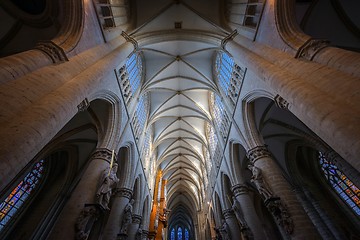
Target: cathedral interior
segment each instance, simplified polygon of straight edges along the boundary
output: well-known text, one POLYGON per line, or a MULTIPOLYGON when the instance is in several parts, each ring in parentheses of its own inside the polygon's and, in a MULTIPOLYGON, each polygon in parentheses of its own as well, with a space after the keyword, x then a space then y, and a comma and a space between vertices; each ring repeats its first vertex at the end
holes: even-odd
POLYGON ((13 240, 39 239, 114 240, 132 239, 203 240, 264 240, 291 239, 360 240, 360 32, 359 1, 350 0, 53 0, 1 0, 0 8, 0 239, 13 240))

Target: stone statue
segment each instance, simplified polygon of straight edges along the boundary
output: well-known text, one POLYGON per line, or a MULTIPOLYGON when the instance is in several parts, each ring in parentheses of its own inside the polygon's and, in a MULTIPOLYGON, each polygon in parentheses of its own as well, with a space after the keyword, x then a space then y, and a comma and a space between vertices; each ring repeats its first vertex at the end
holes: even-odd
POLYGON ((125 207, 123 212, 121 225, 120 234, 125 235, 127 235, 127 232, 129 224, 132 222, 132 215, 134 199, 131 199, 130 201, 125 207))
POLYGON ((240 204, 237 200, 235 196, 233 196, 232 199, 233 201, 232 208, 231 208, 235 214, 236 217, 242 228, 243 227, 247 227, 247 224, 242 214, 242 213, 241 209, 240 204))
POLYGON ((267 200, 273 197, 273 195, 270 189, 267 185, 263 178, 261 169, 255 166, 250 164, 248 167, 252 172, 251 182, 253 182, 258 190, 259 193, 267 200))
POLYGON ((135 236, 135 240, 141 240, 142 238, 142 225, 140 225, 137 231, 135 236))
POLYGON ((222 240, 222 235, 221 237, 220 229, 215 227, 214 228, 216 234, 215 236, 215 240, 222 240))
POLYGON ((226 221, 225 220, 224 218, 222 221, 222 225, 220 229, 219 229, 222 236, 222 239, 225 240, 231 240, 230 234, 230 230, 228 225, 226 221))
POLYGON ((108 206, 112 193, 113 188, 115 188, 117 183, 119 180, 117 177, 116 172, 117 174, 118 164, 114 163, 111 170, 108 168, 105 169, 102 174, 99 183, 99 187, 97 193, 96 192, 97 203, 101 205, 103 209, 108 210, 110 210, 108 206))

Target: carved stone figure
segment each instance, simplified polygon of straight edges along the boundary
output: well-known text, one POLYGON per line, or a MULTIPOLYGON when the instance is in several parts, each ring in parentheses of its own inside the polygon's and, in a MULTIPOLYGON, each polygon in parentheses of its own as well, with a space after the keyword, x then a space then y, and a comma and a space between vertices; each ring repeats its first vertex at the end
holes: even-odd
POLYGON ((252 172, 251 182, 253 182, 258 190, 258 191, 265 199, 266 200, 267 200, 274 196, 273 195, 270 189, 267 185, 263 178, 261 169, 255 166, 250 164, 248 167, 252 172))
POLYGON ((86 207, 81 211, 79 216, 75 224, 75 233, 76 231, 75 239, 78 240, 86 240, 88 237, 90 233, 91 229, 99 214, 97 210, 94 206, 89 206, 91 207, 86 207))
POLYGON ((223 219, 221 228, 219 229, 223 240, 231 240, 230 231, 229 227, 226 221, 223 219))
POLYGON ((110 172, 109 168, 105 169, 102 174, 99 183, 99 187, 97 193, 96 192, 97 203, 101 205, 104 209, 109 210, 110 210, 108 206, 112 193, 113 188, 115 188, 117 183, 119 180, 116 175, 118 166, 115 162, 110 172))
POLYGON ((232 209, 239 223, 241 228, 240 230, 244 239, 253 239, 253 235, 250 228, 249 228, 245 219, 243 216, 241 209, 240 204, 237 200, 235 196, 233 196, 232 199, 233 200, 232 209))
POLYGON ((222 238, 219 228, 214 227, 215 233, 216 231, 215 240, 222 240, 222 238))
POLYGON ((129 225, 132 221, 132 215, 134 199, 130 199, 132 200, 125 206, 123 213, 121 225, 120 234, 125 235, 127 234, 128 227, 129 225))
POLYGON ((266 204, 267 207, 274 217, 276 221, 284 230, 287 234, 291 235, 293 232, 294 228, 294 224, 292 219, 288 211, 286 206, 283 204, 280 198, 275 198, 271 200, 266 204))
POLYGON ((142 225, 140 225, 137 231, 135 236, 135 240, 141 240, 142 238, 142 225))

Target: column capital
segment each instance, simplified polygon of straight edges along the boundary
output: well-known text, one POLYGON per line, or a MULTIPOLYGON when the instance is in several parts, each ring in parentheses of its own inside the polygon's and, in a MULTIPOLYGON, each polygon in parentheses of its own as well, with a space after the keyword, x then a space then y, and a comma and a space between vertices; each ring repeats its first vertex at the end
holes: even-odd
POLYGON ((137 214, 132 214, 132 223, 140 224, 142 219, 142 216, 137 214))
POLYGON ((87 98, 86 98, 81 102, 80 103, 77 107, 78 108, 78 112, 83 112, 87 110, 90 105, 90 104, 87 98))
POLYGON ((231 189, 234 194, 235 197, 239 196, 237 195, 247 194, 249 192, 249 188, 244 184, 237 184, 233 186, 232 187, 231 189))
POLYGON ((284 109, 288 110, 289 108, 289 103, 283 98, 278 94, 274 97, 274 99, 276 106, 282 109, 284 109))
POLYGON ((125 188, 116 188, 115 191, 115 195, 118 197, 124 197, 130 199, 131 199, 132 195, 133 195, 133 191, 131 189, 125 188))
MULTIPOLYGON (((112 151, 106 148, 98 148, 92 153, 91 160, 102 160, 106 161, 110 164, 112 156, 112 151)), ((116 159, 116 152, 114 158, 116 159)))
POLYGON ((247 151, 247 156, 250 162, 254 164, 255 162, 261 158, 266 157, 272 157, 271 153, 268 150, 266 146, 258 146, 256 147, 251 149, 247 151))
POLYGON ((232 208, 228 208, 230 209, 226 209, 222 211, 223 214, 225 219, 227 219, 233 217, 234 217, 234 212, 232 208))
POLYGON ((49 57, 50 57, 53 63, 59 63, 63 62, 68 61, 68 60, 67 56, 65 52, 62 48, 52 41, 40 41, 35 47, 35 49, 39 50, 44 53, 49 57))
POLYGON ((298 51, 295 56, 296 58, 305 59, 311 61, 312 61, 316 54, 321 50, 329 46, 329 42, 328 40, 320 39, 308 39, 310 40, 306 41, 304 45, 300 47, 298 51))

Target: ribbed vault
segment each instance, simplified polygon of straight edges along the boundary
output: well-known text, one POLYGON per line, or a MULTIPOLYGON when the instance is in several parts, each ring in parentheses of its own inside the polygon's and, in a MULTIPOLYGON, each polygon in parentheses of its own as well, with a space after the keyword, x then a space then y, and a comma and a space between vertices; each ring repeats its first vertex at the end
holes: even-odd
MULTIPOLYGON (((157 9, 163 9, 155 14, 147 21, 138 15, 138 28, 130 35, 139 40, 139 50, 143 57, 145 76, 140 94, 148 93, 150 106, 146 127, 146 131, 152 130, 152 159, 156 160, 155 168, 163 172, 163 179, 167 179, 167 207, 170 211, 169 222, 169 228, 178 226, 187 227, 192 234, 194 234, 194 225, 197 221, 197 212, 202 210, 208 179, 207 164, 206 155, 209 150, 209 144, 206 134, 206 124, 214 125, 210 109, 210 93, 219 91, 213 76, 213 65, 216 52, 220 50, 220 41, 227 33, 215 25, 212 21, 218 21, 218 14, 212 14, 213 19, 209 20, 201 14, 202 10, 197 8, 195 4, 190 1, 183 1, 178 4, 172 1, 156 3, 151 0, 151 4, 158 4, 157 9), (211 41, 205 39, 204 34, 215 36, 211 41), (217 32, 225 33, 220 36, 217 32), (151 41, 154 37, 158 41, 151 41)), ((150 4, 144 2, 139 4, 138 14, 141 9, 150 4)), ((149 10, 145 15, 152 11, 155 6, 149 6, 149 10)), ((214 5, 217 1, 211 1, 214 5)))

